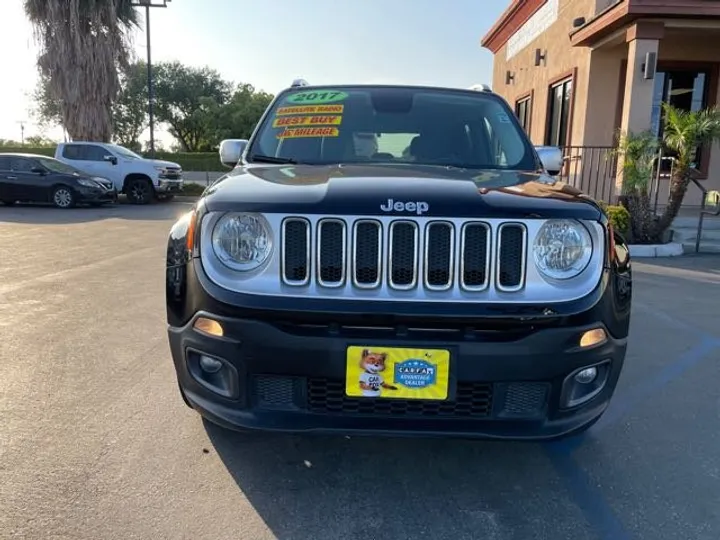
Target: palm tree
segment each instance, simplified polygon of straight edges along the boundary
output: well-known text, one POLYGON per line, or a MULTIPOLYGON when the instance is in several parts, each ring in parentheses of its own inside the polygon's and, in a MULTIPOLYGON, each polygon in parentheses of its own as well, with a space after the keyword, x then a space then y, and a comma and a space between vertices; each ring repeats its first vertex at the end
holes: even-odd
POLYGON ((623 156, 619 161, 623 180, 622 191, 630 218, 629 235, 632 242, 639 243, 653 243, 657 241, 656 235, 655 216, 651 208, 650 196, 648 189, 653 170, 654 162, 658 155, 660 145, 656 137, 649 130, 639 133, 619 134, 619 140, 616 154, 623 156))
POLYGON ((131 6, 131 0, 25 0, 25 11, 34 28, 35 37, 40 47, 38 65, 41 75, 49 80, 49 93, 60 105, 63 126, 73 140, 88 140, 109 142, 112 134, 112 121, 111 108, 119 89, 118 68, 125 68, 129 63, 131 47, 130 33, 138 23, 137 11, 131 6))
POLYGON ((672 223, 678 213, 684 198, 692 175, 695 168, 694 161, 697 149, 703 146, 708 147, 720 140, 720 107, 716 107, 697 111, 687 111, 676 108, 663 102, 665 124, 663 140, 665 148, 677 155, 671 178, 668 203, 657 222, 656 227, 657 234, 661 235, 672 223))

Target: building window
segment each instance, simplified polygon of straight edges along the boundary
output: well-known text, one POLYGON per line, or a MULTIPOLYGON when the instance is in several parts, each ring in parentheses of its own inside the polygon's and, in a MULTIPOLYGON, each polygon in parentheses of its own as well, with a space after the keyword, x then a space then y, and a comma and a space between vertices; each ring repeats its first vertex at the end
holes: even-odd
POLYGON ((545 141, 545 145, 563 147, 567 145, 570 128, 570 119, 573 79, 570 78, 550 86, 549 97, 548 116, 545 141))
POLYGON ((522 127, 529 136, 530 134, 530 119, 531 113, 532 101, 530 95, 517 101, 515 105, 515 112, 517 116, 522 127))
MULTIPOLYGON (((651 124, 651 130, 657 137, 662 139, 664 135, 664 118, 661 103, 668 103, 681 110, 688 111, 696 111, 706 108, 708 104, 709 83, 710 75, 708 70, 680 70, 657 71, 654 82, 651 124)), ((694 166, 700 170, 703 159, 703 148, 697 147, 694 158, 694 166)), ((667 174, 670 170, 670 161, 662 161, 662 171, 667 174)), ((673 153, 665 152, 671 156, 673 153)))

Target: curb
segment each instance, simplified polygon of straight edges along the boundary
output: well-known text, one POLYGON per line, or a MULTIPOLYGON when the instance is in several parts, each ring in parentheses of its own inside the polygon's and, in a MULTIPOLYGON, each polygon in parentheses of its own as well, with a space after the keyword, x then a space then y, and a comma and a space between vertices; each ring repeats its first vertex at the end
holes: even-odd
POLYGON ((680 256, 684 254, 684 249, 682 243, 673 242, 666 244, 659 244, 655 245, 629 244, 629 249, 631 257, 646 258, 671 257, 680 256))

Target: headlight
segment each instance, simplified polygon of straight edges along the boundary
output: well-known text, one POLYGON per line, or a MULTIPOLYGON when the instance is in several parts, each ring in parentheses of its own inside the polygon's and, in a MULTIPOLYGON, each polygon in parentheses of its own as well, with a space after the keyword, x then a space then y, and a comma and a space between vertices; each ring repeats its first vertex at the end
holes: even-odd
POLYGON ((231 269, 241 271, 250 271, 262 265, 268 258, 272 250, 272 233, 269 223, 262 215, 250 213, 234 213, 223 216, 215 225, 212 236, 212 243, 214 252, 221 262, 231 269))
POLYGON ((97 188, 101 186, 98 183, 93 180, 87 179, 82 179, 82 178, 77 180, 79 184, 88 187, 97 188))
POLYGON ((533 250, 535 263, 539 271, 548 278, 561 280, 573 278, 578 275, 587 267, 592 255, 592 240, 587 230, 581 223, 571 220, 548 220, 540 229, 535 239, 533 250))

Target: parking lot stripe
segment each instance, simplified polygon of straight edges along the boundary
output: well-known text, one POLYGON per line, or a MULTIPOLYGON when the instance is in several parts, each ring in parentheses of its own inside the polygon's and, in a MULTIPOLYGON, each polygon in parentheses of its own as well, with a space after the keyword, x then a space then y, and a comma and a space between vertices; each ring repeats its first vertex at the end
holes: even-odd
POLYGON ((590 478, 582 468, 576 464, 571 454, 574 445, 569 445, 563 442, 545 444, 546 452, 558 474, 565 480, 570 496, 582 511, 593 530, 598 533, 603 540, 629 540, 630 536, 601 492, 597 487, 592 485, 590 478))
POLYGON ((720 339, 709 337, 705 337, 694 347, 682 355, 675 361, 667 365, 654 376, 636 385, 627 391, 614 397, 604 415, 592 429, 594 433, 601 431, 614 424, 625 416, 628 411, 634 407, 637 403, 646 398, 683 374, 704 359, 712 352, 720 347, 720 339))

